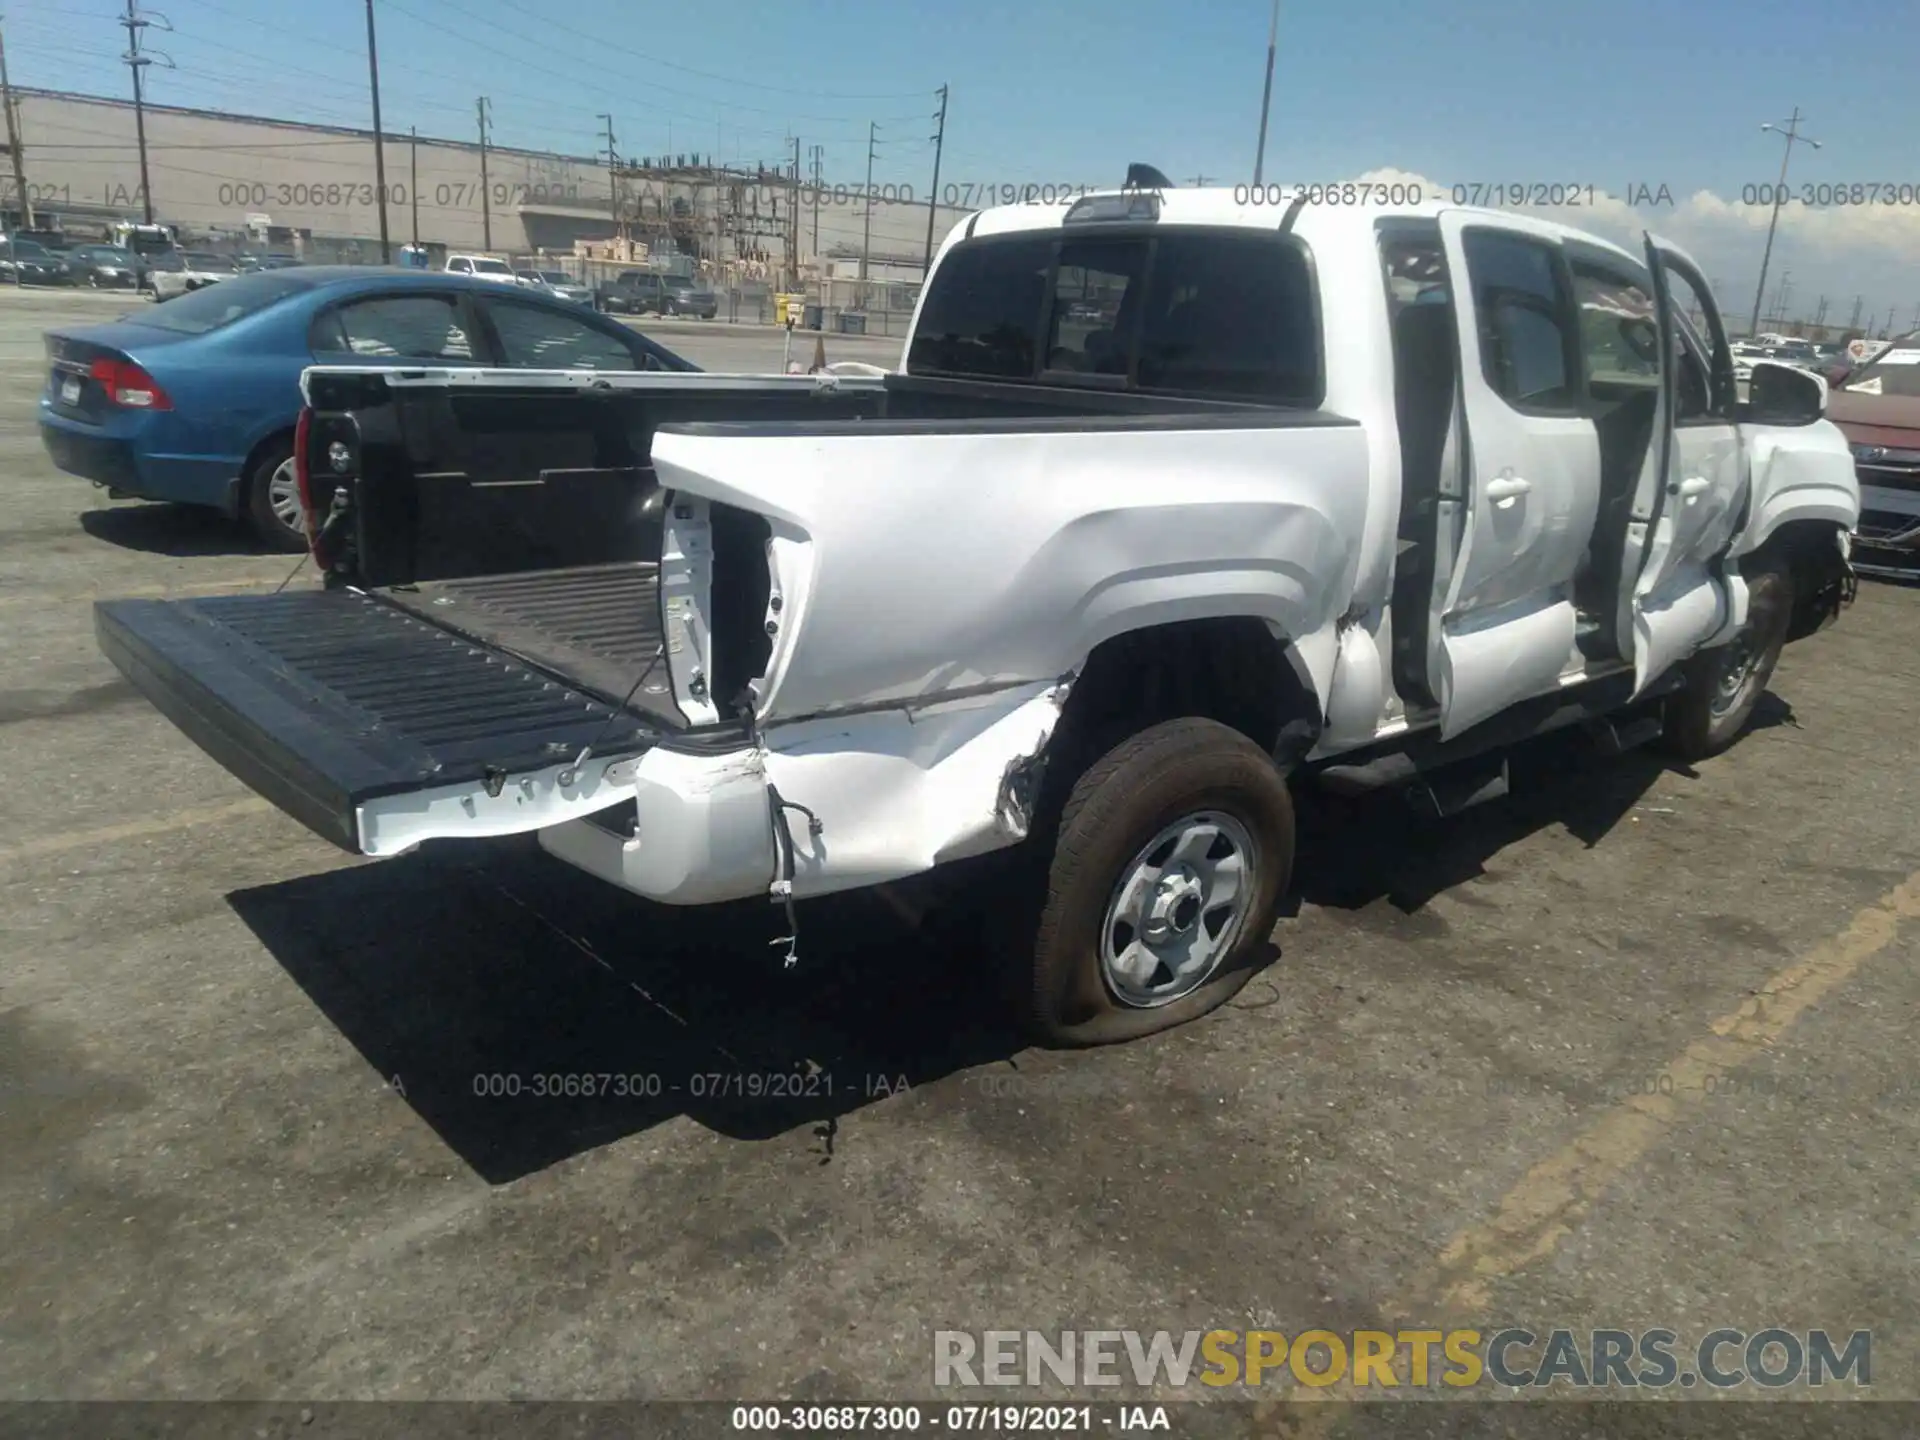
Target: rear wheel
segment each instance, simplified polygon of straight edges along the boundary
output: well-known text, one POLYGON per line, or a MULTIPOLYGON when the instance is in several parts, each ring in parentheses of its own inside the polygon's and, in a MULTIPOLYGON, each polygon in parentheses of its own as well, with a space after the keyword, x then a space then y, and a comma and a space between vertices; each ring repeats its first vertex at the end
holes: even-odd
POLYGON ((304 551, 309 548, 295 473, 291 438, 282 438, 268 448, 247 478, 245 508, 250 529, 262 543, 272 549, 289 553, 304 551))
POLYGON ((1153 726, 1118 743, 1075 780, 1060 816, 1038 915, 1015 966, 1020 1016, 1036 1041, 1056 1046, 1090 1046, 1139 1038, 1202 1016, 1232 997, 1267 959, 1276 910, 1290 876, 1295 843, 1291 794, 1269 755, 1242 734, 1209 719, 1181 718, 1153 726))
POLYGON ((1793 616, 1794 600, 1791 574, 1779 564, 1769 564, 1746 577, 1749 596, 1747 622, 1731 641, 1694 655, 1684 664, 1685 687, 1668 700, 1665 715, 1664 748, 1688 761, 1711 757, 1730 746, 1746 728, 1779 660, 1793 616))

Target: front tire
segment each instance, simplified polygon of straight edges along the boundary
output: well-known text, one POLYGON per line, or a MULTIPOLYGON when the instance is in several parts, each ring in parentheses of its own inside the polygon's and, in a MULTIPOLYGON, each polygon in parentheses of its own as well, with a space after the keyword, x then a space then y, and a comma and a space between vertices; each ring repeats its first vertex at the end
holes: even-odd
POLYGON ((1669 752, 1690 763, 1723 752, 1744 732, 1780 658, 1793 617, 1794 598, 1791 572, 1776 564, 1767 564, 1746 577, 1749 595, 1747 622, 1731 641, 1693 655, 1684 665, 1685 687, 1666 701, 1663 742, 1669 752))
POLYGON ((270 549, 286 553, 296 553, 309 549, 294 471, 292 440, 286 436, 269 447, 247 478, 245 507, 249 528, 257 539, 270 549))
POLYGON ((1016 967, 1016 996, 1024 1028, 1041 1044, 1070 1047, 1110 1044, 1166 1030, 1208 1013, 1235 995, 1271 954, 1268 937, 1291 872, 1295 844, 1292 796, 1269 755, 1245 736, 1212 720, 1190 717, 1157 724, 1118 743, 1077 777, 1062 809, 1030 948, 1016 967))

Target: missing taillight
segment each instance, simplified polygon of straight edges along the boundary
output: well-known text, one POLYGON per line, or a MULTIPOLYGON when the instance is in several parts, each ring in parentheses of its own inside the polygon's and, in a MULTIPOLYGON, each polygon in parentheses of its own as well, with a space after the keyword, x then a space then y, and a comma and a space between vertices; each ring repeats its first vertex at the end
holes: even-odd
POLYGON ((296 490, 310 547, 318 533, 320 521, 313 495, 310 472, 309 445, 313 411, 303 406, 297 420, 293 454, 295 467, 296 490))
POLYGON ((125 408, 157 410, 172 410, 171 398, 145 369, 128 359, 108 357, 94 360, 89 368, 89 376, 98 383, 110 404, 125 408))

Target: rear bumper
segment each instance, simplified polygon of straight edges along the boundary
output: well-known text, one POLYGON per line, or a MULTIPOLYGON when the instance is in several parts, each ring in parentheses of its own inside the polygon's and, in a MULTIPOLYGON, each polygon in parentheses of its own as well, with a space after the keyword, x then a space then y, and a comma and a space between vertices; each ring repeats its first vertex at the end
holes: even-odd
MULTIPOLYGON (((231 515, 235 512, 239 458, 158 455, 145 448, 152 438, 120 435, 55 414, 43 402, 38 423, 43 444, 58 469, 136 498, 206 506, 231 515)), ((164 417, 138 416, 140 424, 164 417)))
POLYGON ((131 443, 125 440, 87 432, 76 427, 61 425, 42 418, 39 429, 43 443, 56 467, 64 472, 130 493, 139 493, 141 482, 131 443))

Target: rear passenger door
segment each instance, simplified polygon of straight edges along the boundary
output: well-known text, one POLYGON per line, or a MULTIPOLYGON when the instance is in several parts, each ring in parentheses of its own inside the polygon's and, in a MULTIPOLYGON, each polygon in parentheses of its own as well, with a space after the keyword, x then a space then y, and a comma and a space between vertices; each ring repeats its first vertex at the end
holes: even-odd
POLYGON ((1553 690, 1576 657, 1577 618, 1572 592, 1592 535, 1599 493, 1600 455, 1596 425, 1583 411, 1576 309, 1556 231, 1521 218, 1448 211, 1439 218, 1449 271, 1459 280, 1460 381, 1466 440, 1462 453, 1463 522, 1458 542, 1435 576, 1431 666, 1443 737, 1451 738, 1523 698, 1553 690))

